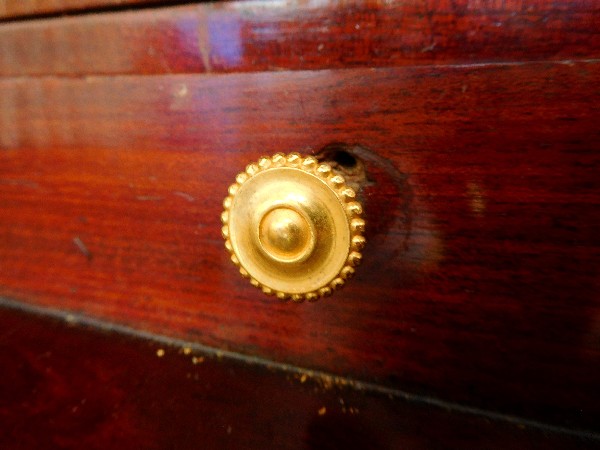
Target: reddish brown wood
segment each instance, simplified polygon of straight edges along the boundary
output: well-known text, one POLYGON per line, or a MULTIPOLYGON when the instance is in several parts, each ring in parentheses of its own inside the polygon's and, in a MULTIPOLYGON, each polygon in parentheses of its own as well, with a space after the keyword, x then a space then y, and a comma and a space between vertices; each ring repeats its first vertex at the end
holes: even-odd
POLYGON ((482 407, 567 425, 596 428, 600 417, 597 381, 600 377, 599 338, 600 198, 598 121, 600 70, 598 62, 504 64, 472 67, 370 69, 207 76, 0 79, 0 295, 283 362, 323 370, 482 407), (366 165, 371 182, 364 192, 369 244, 356 279, 337 296, 312 305, 283 304, 262 295, 236 273, 220 238, 219 215, 227 187, 239 170, 262 154, 295 150, 312 151, 334 141, 363 145, 356 153, 366 165))
POLYGON ((62 13, 79 11, 92 10, 115 7, 120 7, 147 4, 166 3, 170 0, 0 0, 0 19, 5 18, 15 18, 20 17, 62 13))
POLYGON ((496 62, 500 61, 591 58, 600 58, 600 3, 590 0, 574 2, 549 0, 493 2, 470 2, 466 0, 429 2, 412 0, 400 2, 366 2, 341 9, 337 1, 319 3, 318 7, 302 2, 293 6, 279 2, 227 2, 132 12, 124 12, 10 23, 0 27, 0 75, 35 75, 56 74, 80 76, 88 74, 137 74, 297 70, 354 67, 380 67, 422 64, 496 62))
POLYGON ((206 70, 198 36, 198 20, 196 16, 197 7, 181 7, 161 10, 136 11, 78 16, 11 23, 0 27, 0 75, 33 75, 56 74, 66 75, 103 74, 202 72, 206 70))
POLYGON ((598 448, 600 437, 569 435, 556 430, 538 429, 529 424, 509 423, 359 391, 347 387, 325 385, 301 374, 292 374, 199 354, 196 350, 186 355, 183 348, 90 329, 0 309, 0 365, 2 369, 0 388, 0 445, 4 450, 105 448, 250 449, 328 449, 332 448, 407 449, 454 448, 469 449, 531 449, 598 448))

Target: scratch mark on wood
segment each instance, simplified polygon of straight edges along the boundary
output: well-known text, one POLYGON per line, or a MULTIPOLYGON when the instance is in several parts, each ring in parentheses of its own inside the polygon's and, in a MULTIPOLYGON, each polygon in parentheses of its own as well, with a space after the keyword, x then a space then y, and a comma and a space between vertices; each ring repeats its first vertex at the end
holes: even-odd
POLYGON ((206 12, 204 9, 199 9, 198 12, 198 46, 203 64, 206 72, 211 72, 212 70, 210 58, 210 36, 208 30, 208 20, 206 12))
POLYGON ((179 191, 175 191, 174 194, 175 195, 176 195, 183 198, 189 202, 194 202, 195 200, 195 198, 191 195, 187 193, 179 191))
POLYGON ((163 197, 159 196, 136 196, 136 199, 140 201, 159 201, 163 200, 163 197))
POLYGON ((92 260, 92 254, 84 243, 79 236, 77 236, 73 238, 73 242, 80 251, 88 260, 92 260))

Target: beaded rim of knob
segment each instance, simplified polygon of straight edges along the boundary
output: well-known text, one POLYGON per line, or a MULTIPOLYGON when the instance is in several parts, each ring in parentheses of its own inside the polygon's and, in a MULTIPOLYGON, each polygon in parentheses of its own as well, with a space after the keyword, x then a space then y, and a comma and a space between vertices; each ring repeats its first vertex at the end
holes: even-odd
POLYGON ((346 281, 354 275, 355 269, 360 263, 362 259, 362 250, 366 242, 364 235, 365 221, 362 216, 363 210, 361 205, 356 199, 356 193, 352 188, 347 186, 344 178, 332 170, 331 166, 325 163, 321 163, 313 156, 304 157, 298 153, 294 152, 287 155, 278 153, 270 157, 264 156, 254 163, 249 164, 244 171, 239 173, 236 177, 236 182, 229 186, 228 194, 223 203, 224 210, 221 215, 222 227, 222 235, 225 241, 225 247, 230 254, 231 261, 238 267, 240 273, 244 278, 249 279, 250 283, 267 295, 274 295, 281 300, 291 300, 296 302, 309 301, 315 301, 323 297, 329 296, 344 285, 346 281), (350 243, 347 258, 344 265, 336 276, 330 281, 318 289, 307 293, 295 294, 275 290, 263 285, 250 275, 248 271, 243 267, 235 253, 230 240, 229 225, 229 213, 234 197, 241 185, 260 172, 282 167, 287 167, 299 169, 316 176, 326 182, 329 187, 336 195, 344 207, 348 220, 350 235, 350 243))

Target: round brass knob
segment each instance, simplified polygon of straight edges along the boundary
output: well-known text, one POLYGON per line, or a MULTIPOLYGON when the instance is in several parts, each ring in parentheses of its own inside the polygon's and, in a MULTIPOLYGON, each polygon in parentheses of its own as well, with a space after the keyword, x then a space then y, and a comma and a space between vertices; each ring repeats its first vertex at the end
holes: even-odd
POLYGON ((365 224, 360 203, 356 201, 355 191, 347 186, 343 177, 333 172, 329 165, 320 163, 312 156, 303 157, 297 153, 260 158, 258 162, 248 165, 245 171, 237 175, 235 183, 230 186, 221 218, 223 223, 222 233, 232 261, 237 265, 242 276, 250 279, 251 284, 261 289, 264 293, 295 301, 314 300, 330 294, 354 274, 354 267, 360 263, 365 239, 363 235, 365 224))

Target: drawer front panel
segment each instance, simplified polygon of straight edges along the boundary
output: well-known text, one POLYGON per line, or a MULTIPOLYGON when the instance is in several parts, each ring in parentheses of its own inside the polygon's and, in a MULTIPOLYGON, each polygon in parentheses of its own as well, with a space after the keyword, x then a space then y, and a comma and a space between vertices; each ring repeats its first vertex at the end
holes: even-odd
POLYGON ((200 5, 41 19, 0 25, 0 75, 9 76, 127 74, 149 74, 246 72, 446 64, 471 64, 518 61, 592 59, 600 57, 600 3, 594 1, 560 2, 546 0, 497 2, 491 0, 487 6, 467 0, 430 2, 413 0, 398 2, 357 2, 351 7, 341 7, 338 1, 319 2, 319 7, 304 2, 238 2, 206 3, 200 5))
POLYGON ((185 75, 72 78, 7 78, 0 80, 0 294, 5 297, 252 355, 556 423, 593 427, 599 412, 595 386, 600 375, 598 353, 600 300, 598 294, 600 203, 598 109, 599 63, 530 63, 445 67, 395 68, 193 76, 185 75), (334 297, 314 304, 285 304, 261 294, 238 275, 222 245, 219 217, 227 187, 238 171, 261 155, 283 151, 315 152, 331 142, 345 143, 364 162, 369 180, 361 193, 366 208, 368 246, 355 280, 334 297))

